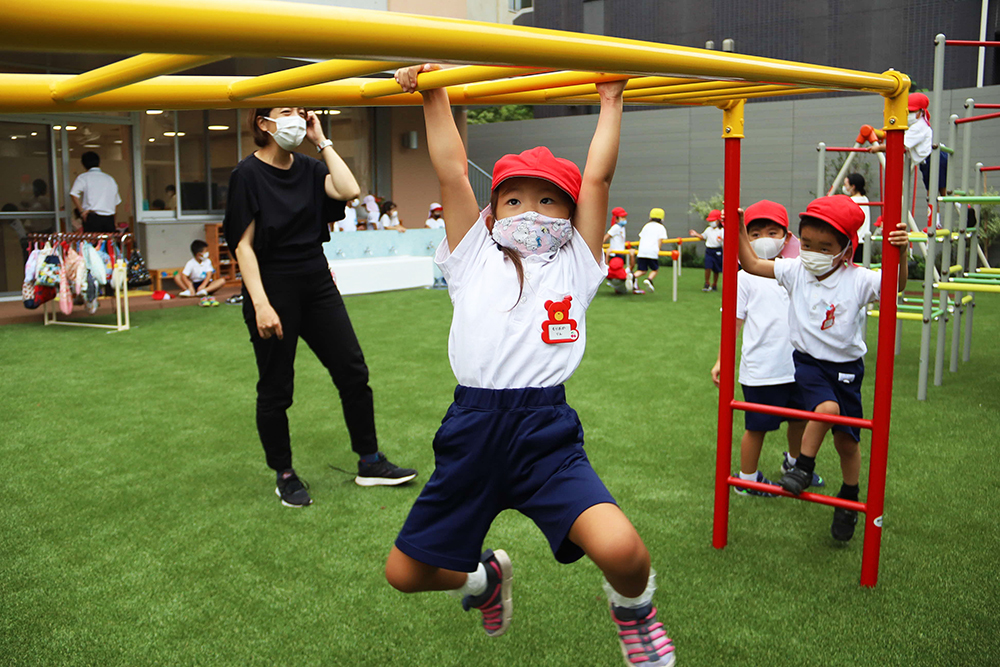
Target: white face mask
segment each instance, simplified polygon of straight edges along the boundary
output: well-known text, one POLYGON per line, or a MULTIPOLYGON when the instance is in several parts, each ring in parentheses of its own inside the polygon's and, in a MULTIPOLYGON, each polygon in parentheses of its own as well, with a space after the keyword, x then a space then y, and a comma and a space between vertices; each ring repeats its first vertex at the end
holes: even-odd
POLYGON ((774 259, 780 253, 784 246, 785 238, 760 237, 751 241, 751 246, 760 259, 768 260, 774 259))
POLYGON ((711 228, 718 228, 718 221, 711 221, 709 224, 711 228))
POLYGON ((617 224, 624 226, 627 224, 627 220, 626 218, 622 218, 617 221, 617 224))
POLYGON ((918 112, 908 112, 908 125, 911 126, 918 121, 918 112))
POLYGON ((844 255, 848 248, 844 248, 846 249, 837 255, 829 255, 817 252, 805 250, 800 250, 800 258, 804 268, 813 275, 820 276, 830 272, 834 267, 835 263, 839 261, 844 255))
POLYGON ((276 131, 270 134, 273 136, 277 144, 286 151, 292 151, 300 145, 306 136, 306 120, 298 115, 293 115, 289 116, 283 116, 276 119, 268 117, 263 117, 267 120, 270 120, 276 124, 276 131))
POLYGON ((854 193, 850 190, 848 186, 844 185, 841 189, 843 194, 849 196, 853 196, 854 193))
POLYGON ((396 211, 394 211, 390 213, 390 218, 394 220, 398 219, 398 212, 396 211))

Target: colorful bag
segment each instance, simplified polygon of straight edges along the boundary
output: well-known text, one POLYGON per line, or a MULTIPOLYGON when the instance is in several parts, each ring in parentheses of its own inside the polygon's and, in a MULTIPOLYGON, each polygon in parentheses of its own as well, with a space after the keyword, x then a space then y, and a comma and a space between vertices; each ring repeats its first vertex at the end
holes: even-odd
POLYGON ((103 260, 94 246, 89 243, 85 243, 83 250, 83 255, 86 266, 90 274, 99 285, 105 285, 107 282, 107 277, 106 268, 103 260))
POLYGON ((33 286, 36 280, 39 259, 41 254, 36 244, 29 255, 25 265, 25 273, 24 282, 29 283, 33 286))
POLYGON ((44 286, 36 284, 34 287, 34 297, 32 300, 31 305, 25 304, 29 309, 34 309, 55 298, 57 292, 56 288, 49 286, 44 286))
POLYGON ((36 282, 39 285, 51 287, 58 287, 59 283, 61 263, 56 249, 47 244, 42 252, 41 259, 38 264, 38 268, 36 282))
POLYGON ((138 249, 133 249, 130 257, 128 261, 127 272, 127 281, 128 287, 133 288, 150 285, 152 281, 150 275, 143 258, 138 249))
POLYGON ((72 296, 70 291, 65 262, 62 262, 60 268, 59 292, 58 293, 60 311, 65 315, 70 315, 73 309, 72 296))

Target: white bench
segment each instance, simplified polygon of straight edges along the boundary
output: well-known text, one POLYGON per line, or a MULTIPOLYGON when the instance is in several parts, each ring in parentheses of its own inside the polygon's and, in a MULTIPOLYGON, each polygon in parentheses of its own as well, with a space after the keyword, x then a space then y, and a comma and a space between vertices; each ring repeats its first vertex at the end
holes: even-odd
POLYGON ((391 256, 359 259, 344 259, 332 260, 330 264, 336 276, 336 280, 339 291, 345 295, 378 292, 432 286, 434 278, 434 269, 433 258, 429 256, 391 256))

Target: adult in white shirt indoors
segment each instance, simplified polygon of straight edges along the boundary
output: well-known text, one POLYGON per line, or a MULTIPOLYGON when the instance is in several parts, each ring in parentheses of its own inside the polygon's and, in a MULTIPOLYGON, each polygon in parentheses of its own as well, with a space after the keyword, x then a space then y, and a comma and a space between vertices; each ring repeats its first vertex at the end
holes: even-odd
POLYGON ((87 171, 77 177, 72 186, 70 194, 76 208, 81 212, 82 226, 84 232, 115 232, 115 213, 117 205, 121 203, 118 185, 113 177, 101 171, 99 155, 91 150, 81 155, 81 161, 87 171))
POLYGON ((440 203, 434 202, 430 206, 428 218, 425 222, 425 227, 432 229, 445 229, 445 222, 442 216, 443 214, 443 207, 440 203))
POLYGON ((858 231, 858 241, 857 248, 853 256, 853 262, 861 263, 866 235, 870 233, 870 206, 866 205, 869 201, 866 191, 866 182, 863 176, 857 172, 846 175, 842 188, 842 192, 856 202, 865 214, 864 221, 858 231))

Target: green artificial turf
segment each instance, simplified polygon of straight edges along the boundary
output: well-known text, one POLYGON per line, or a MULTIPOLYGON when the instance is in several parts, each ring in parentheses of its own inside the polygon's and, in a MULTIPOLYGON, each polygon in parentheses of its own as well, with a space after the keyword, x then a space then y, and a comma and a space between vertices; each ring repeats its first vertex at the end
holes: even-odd
MULTIPOLYGON (((421 290, 346 298, 370 367, 381 445, 394 462, 419 468, 419 483, 401 488, 362 488, 332 467, 354 468, 336 392, 307 346, 300 346, 291 428, 297 471, 310 483, 315 505, 306 509, 285 509, 278 501, 253 425, 255 365, 239 307, 186 308, 134 313, 129 333, 21 324, 0 328, 2 387, 0 394, 0 663, 7 665, 253 665, 578 666, 622 664, 596 568, 586 560, 566 567, 555 563, 540 532, 523 516, 508 511, 495 522, 487 546, 505 548, 515 563, 514 621, 506 637, 490 640, 454 599, 442 593, 405 595, 390 589, 383 576, 384 557, 433 465, 431 440, 455 386, 446 355, 451 308, 446 292, 421 290)), ((880 577, 875 590, 859 588, 862 531, 845 547, 828 535, 832 509, 790 500, 732 497, 728 547, 711 548, 717 394, 708 377, 718 347, 719 294, 700 293, 701 273, 690 268, 683 277, 679 304, 669 301, 670 275, 662 274, 656 295, 618 297, 603 286, 588 313, 588 355, 568 386, 568 397, 583 419, 591 462, 643 536, 658 572, 660 619, 676 643, 679 665, 773 665, 1000 665, 998 531, 1000 351, 996 348, 1000 300, 979 298, 973 358, 922 403, 915 401, 919 325, 906 321, 896 380, 880 577)), ((828 441, 817 463, 833 494, 841 481, 835 451, 828 441)), ((762 472, 776 477, 784 434, 765 441, 762 472)), ((872 352, 864 391, 870 407, 875 372, 872 352)), ((867 433, 861 493, 867 478, 867 433)), ((736 415, 735 442, 742 430, 742 415, 736 415)))

